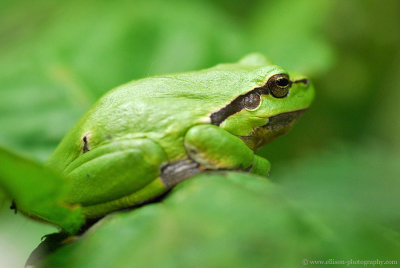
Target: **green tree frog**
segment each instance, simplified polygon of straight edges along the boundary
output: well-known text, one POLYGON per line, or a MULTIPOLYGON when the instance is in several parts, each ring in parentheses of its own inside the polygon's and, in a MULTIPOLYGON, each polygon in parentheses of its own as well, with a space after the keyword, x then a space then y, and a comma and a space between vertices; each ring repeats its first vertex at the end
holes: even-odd
MULTIPOLYGON (((56 223, 75 232, 80 225, 70 218, 68 224, 62 224, 68 217, 66 210, 61 204, 79 205, 78 212, 82 214, 85 220, 98 218, 110 212, 144 203, 161 196, 178 183, 198 173, 208 170, 240 170, 267 176, 270 169, 269 161, 255 154, 256 150, 276 137, 287 132, 310 105, 314 97, 314 89, 308 79, 301 75, 287 71, 281 67, 271 64, 260 54, 251 54, 235 63, 218 65, 208 69, 184 73, 156 76, 131 82, 113 89, 100 99, 77 123, 65 137, 45 164, 47 169, 62 175, 67 181, 70 190, 54 209, 56 217, 49 211, 50 203, 45 203, 34 212, 26 213, 56 223), (46 214, 45 218, 39 214, 46 214)), ((22 183, 18 185, 12 180, 7 180, 10 189, 20 190, 22 183)), ((30 163, 32 170, 41 169, 30 163)))
POLYGON ((254 151, 278 136, 288 131, 301 114, 308 108, 314 97, 314 89, 305 77, 268 63, 264 57, 258 54, 251 54, 234 64, 221 64, 208 69, 192 72, 157 76, 134 81, 113 89, 99 100, 79 121, 66 136, 46 163, 48 167, 60 171, 73 185, 67 203, 81 204, 86 218, 96 218, 113 211, 139 204, 159 196, 178 183, 195 174, 205 170, 242 170, 267 176, 270 168, 269 161, 253 153, 254 151))

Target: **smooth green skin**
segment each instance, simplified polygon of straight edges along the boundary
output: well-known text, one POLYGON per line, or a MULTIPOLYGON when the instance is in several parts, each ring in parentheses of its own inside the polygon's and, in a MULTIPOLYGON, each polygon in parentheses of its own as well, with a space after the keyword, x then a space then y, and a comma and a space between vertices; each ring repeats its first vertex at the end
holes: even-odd
MULTIPOLYGON (((240 169, 267 176, 270 168, 268 160, 255 155, 252 146, 244 142, 239 136, 249 136, 254 129, 267 123, 269 117, 283 113, 308 108, 314 96, 314 87, 301 84, 293 84, 287 97, 278 99, 270 95, 262 95, 261 105, 255 110, 243 110, 230 116, 219 126, 210 124, 210 115, 224 107, 237 97, 265 84, 269 77, 275 74, 288 72, 282 68, 268 63, 265 58, 257 54, 252 54, 234 64, 222 64, 200 71, 151 77, 131 82, 114 89, 100 99, 81 119, 66 136, 46 163, 49 168, 59 171, 72 183, 72 189, 66 201, 71 204, 81 204, 85 218, 96 218, 116 210, 145 202, 160 195, 168 190, 160 177, 162 165, 190 158, 195 160, 205 169, 240 169), (87 141, 86 147, 83 140, 87 141)), ((289 73, 291 81, 305 77, 289 73)))

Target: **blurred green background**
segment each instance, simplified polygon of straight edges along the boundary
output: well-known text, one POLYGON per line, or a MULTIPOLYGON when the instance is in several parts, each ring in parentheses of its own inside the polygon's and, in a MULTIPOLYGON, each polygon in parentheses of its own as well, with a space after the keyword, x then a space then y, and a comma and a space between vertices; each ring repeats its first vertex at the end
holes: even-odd
MULTIPOLYGON (((0 16, 0 144, 29 157, 44 161, 65 134, 94 101, 111 88, 134 79, 156 74, 188 71, 209 67, 222 62, 232 62, 251 52, 261 52, 278 65, 303 73, 312 78, 317 91, 316 99, 312 107, 292 131, 261 150, 259 154, 267 157, 273 163, 271 179, 283 185, 295 201, 329 221, 333 215, 347 211, 351 218, 350 222, 377 222, 388 225, 398 238, 399 173, 400 123, 398 116, 400 112, 400 1, 394 0, 292 0, 270 1, 263 0, 245 1, 234 0, 172 1, 151 0, 139 1, 21 1, 1 0, 0 16), (368 218, 356 218, 362 213, 369 214, 368 218)), ((0 253, 0 258, 5 264, 21 265, 31 250, 38 244, 40 236, 56 230, 51 227, 32 222, 19 216, 14 216, 4 203, 0 224, 0 252, 8 251, 7 257, 0 253)), ((342 221, 338 228, 345 228, 346 224, 342 221)))

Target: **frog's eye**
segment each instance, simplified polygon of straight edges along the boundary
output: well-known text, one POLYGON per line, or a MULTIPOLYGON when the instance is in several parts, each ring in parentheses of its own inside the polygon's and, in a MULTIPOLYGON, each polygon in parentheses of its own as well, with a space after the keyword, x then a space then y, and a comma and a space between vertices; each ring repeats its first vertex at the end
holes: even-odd
POLYGON ((289 88, 291 87, 292 83, 289 79, 288 75, 286 74, 275 74, 277 75, 273 75, 269 80, 268 79, 267 86, 273 96, 277 98, 282 98, 287 96, 289 92, 289 88))
POLYGON ((254 92, 245 96, 243 100, 243 104, 245 108, 249 110, 253 110, 260 106, 261 101, 261 97, 258 93, 254 92))

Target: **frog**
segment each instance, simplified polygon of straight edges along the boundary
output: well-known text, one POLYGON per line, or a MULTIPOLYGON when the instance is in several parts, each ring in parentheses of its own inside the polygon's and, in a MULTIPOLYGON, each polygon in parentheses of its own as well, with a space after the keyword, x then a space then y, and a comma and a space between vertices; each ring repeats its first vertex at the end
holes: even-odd
POLYGON ((72 190, 66 202, 81 205, 86 218, 95 218, 120 209, 137 205, 160 196, 180 182, 200 172, 211 170, 239 170, 266 176, 270 169, 270 162, 254 152, 275 138, 287 132, 310 105, 314 96, 314 88, 306 77, 287 71, 281 67, 272 64, 261 54, 251 54, 234 63, 220 64, 204 70, 167 75, 160 75, 133 81, 113 89, 97 101, 64 138, 45 164, 49 168, 60 171, 72 183, 72 190))
POLYGON ((145 204, 166 194, 178 184, 202 172, 239 171, 268 177, 271 165, 267 159, 256 154, 257 150, 273 140, 289 131, 312 103, 315 93, 314 87, 308 78, 295 72, 290 72, 279 66, 272 63, 261 54, 252 53, 233 63, 224 63, 203 70, 153 76, 126 83, 111 90, 98 100, 69 131, 44 164, 45 168, 63 177, 70 187, 68 193, 62 201, 67 204, 77 205, 86 221, 100 218, 112 212, 145 204))

